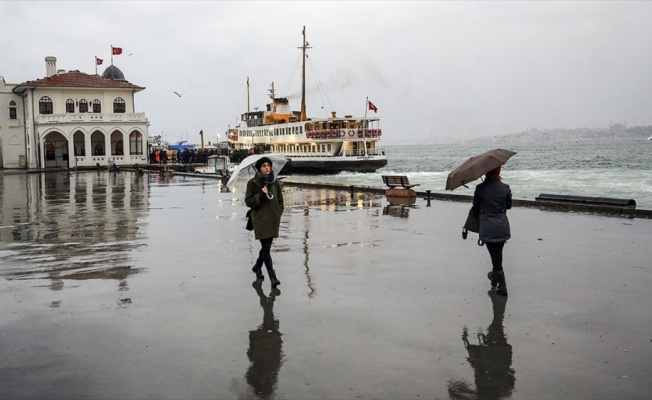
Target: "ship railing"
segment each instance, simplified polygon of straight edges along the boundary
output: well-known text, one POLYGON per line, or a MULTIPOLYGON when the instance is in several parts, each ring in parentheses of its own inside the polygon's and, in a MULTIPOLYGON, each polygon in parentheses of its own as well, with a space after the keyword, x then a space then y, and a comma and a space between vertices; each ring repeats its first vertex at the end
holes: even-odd
POLYGON ((367 149, 366 155, 364 150, 345 150, 343 153, 344 156, 359 157, 366 156, 364 155, 373 156, 384 155, 384 151, 381 149, 371 150, 367 149))

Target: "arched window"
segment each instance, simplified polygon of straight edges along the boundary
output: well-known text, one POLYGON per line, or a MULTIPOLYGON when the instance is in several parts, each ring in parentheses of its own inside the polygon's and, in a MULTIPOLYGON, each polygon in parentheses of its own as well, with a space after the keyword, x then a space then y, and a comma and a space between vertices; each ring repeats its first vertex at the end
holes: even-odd
POLYGON ((143 153, 142 135, 138 132, 135 131, 130 133, 129 137, 130 147, 130 154, 135 155, 142 155, 143 153))
POLYGON ((101 103, 98 99, 94 99, 96 100, 93 100, 92 105, 93 113, 101 113, 101 103))
POLYGON ((47 96, 43 96, 39 101, 39 113, 42 114, 53 114, 53 103, 51 99, 47 96))
POLYGON ((79 131, 74 132, 74 146, 75 156, 85 156, 85 138, 83 132, 79 131))
POLYGON ((102 156, 106 155, 105 150, 104 141, 105 143, 105 136, 101 131, 96 131, 92 133, 91 138, 92 156, 102 156))
POLYGON ((12 100, 12 101, 9 102, 9 119, 17 119, 17 107, 16 102, 12 100))
POLYGON ((123 156, 124 154, 124 145, 122 140, 120 140, 115 143, 115 155, 119 156, 123 156))
POLYGON ((71 99, 67 99, 65 104, 66 106, 66 113, 73 113, 75 112, 75 108, 74 101, 71 99))
POLYGON ((82 98, 79 102, 79 112, 82 113, 87 113, 88 111, 88 104, 87 100, 83 99, 82 98))
POLYGON ((50 141, 46 141, 45 144, 45 159, 48 160, 55 160, 55 148, 54 143, 50 141))
POLYGON ((113 105, 113 112, 116 113, 124 113, 126 112, 126 108, 125 101, 121 98, 119 97, 114 100, 113 105))

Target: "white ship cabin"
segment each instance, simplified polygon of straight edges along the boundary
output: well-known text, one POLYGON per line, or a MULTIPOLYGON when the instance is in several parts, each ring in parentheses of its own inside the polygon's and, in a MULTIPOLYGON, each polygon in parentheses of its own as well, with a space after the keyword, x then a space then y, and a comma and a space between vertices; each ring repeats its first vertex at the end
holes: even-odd
POLYGON ((330 118, 300 120, 300 111, 291 111, 288 100, 284 98, 277 98, 272 104, 268 104, 266 111, 247 112, 241 115, 241 121, 238 127, 229 129, 227 133, 228 140, 234 150, 244 150, 255 149, 266 152, 281 153, 291 157, 312 156, 362 156, 382 154, 382 150, 377 144, 382 135, 378 118, 365 118, 346 115, 342 118, 337 116, 333 111, 330 118))

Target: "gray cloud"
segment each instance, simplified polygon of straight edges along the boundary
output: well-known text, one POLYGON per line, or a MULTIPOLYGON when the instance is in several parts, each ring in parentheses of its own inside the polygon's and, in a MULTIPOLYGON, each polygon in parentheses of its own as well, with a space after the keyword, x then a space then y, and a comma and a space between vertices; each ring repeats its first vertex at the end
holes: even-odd
POLYGON ((110 63, 110 45, 123 47, 124 54, 113 59, 129 81, 148 88, 137 96, 137 108, 151 119, 151 134, 163 134, 171 140, 195 136, 202 129, 211 135, 224 132, 247 106, 242 100, 246 77, 250 77, 252 107, 264 108, 270 83, 275 82, 278 96, 290 97, 296 110, 299 106, 295 96, 300 90, 296 68, 303 24, 307 28, 310 63, 314 71, 308 71, 308 113, 320 116, 334 109, 341 114, 363 114, 366 96, 379 108, 385 143, 415 143, 457 140, 517 132, 530 128, 600 126, 626 121, 630 125, 650 125, 652 57, 650 53, 652 2, 192 2, 0 2, 0 15, 4 15, 0 45, 3 49, 0 72, 7 82, 19 83, 45 76, 44 56, 55 55, 60 68, 95 73, 94 56, 106 60, 99 73, 110 63), (172 91, 186 92, 180 99, 172 91))

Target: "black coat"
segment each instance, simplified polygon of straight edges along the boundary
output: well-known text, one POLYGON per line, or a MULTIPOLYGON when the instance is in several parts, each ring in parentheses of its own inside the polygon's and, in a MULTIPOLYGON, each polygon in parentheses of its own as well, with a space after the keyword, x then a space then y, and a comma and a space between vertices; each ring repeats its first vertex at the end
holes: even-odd
POLYGON ((512 208, 512 194, 509 185, 497 180, 487 178, 484 182, 476 186, 473 202, 473 210, 476 214, 479 213, 479 239, 484 242, 489 243, 504 242, 511 238, 510 225, 505 211, 512 208))

